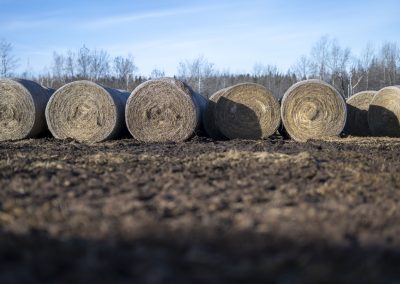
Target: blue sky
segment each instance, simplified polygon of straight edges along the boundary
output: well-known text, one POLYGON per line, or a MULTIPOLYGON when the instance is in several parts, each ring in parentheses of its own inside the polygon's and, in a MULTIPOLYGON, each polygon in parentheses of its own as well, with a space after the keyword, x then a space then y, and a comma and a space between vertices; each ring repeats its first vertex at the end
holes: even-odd
POLYGON ((28 59, 30 68, 35 72, 42 72, 50 69, 53 50, 59 53, 77 49, 85 44, 89 48, 106 49, 112 56, 132 54, 141 74, 147 75, 155 68, 164 70, 168 76, 174 74, 180 61, 203 55, 219 69, 228 69, 232 72, 251 72, 255 63, 275 64, 282 70, 287 70, 302 54, 308 54, 313 44, 323 35, 327 34, 336 38, 342 46, 350 47, 353 53, 357 54, 371 41, 377 48, 385 41, 400 42, 400 0, 362 1, 350 1, 338 0, 334 1, 254 0, 189 1, 173 0, 146 1, 106 0, 71 0, 67 1, 41 0, 0 0, 0 36, 13 44, 15 53, 20 59, 20 72, 27 68, 28 59))

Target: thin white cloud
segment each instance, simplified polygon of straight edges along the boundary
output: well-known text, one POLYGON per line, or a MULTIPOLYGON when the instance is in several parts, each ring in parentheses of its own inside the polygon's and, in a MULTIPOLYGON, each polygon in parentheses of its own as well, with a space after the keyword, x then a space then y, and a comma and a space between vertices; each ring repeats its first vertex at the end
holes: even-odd
POLYGON ((25 30, 30 30, 35 29, 49 25, 52 22, 49 20, 38 19, 36 20, 15 20, 1 25, 0 28, 1 31, 13 32, 25 30))
POLYGON ((208 7, 195 7, 193 8, 185 8, 165 10, 156 11, 144 13, 127 14, 123 15, 108 17, 98 20, 91 21, 84 24, 81 23, 80 26, 89 29, 94 29, 111 27, 115 26, 143 20, 164 18, 190 14, 202 12, 208 9, 208 7))
MULTIPOLYGON (((0 20, 4 22, 2 24, 0 21, 0 31, 9 32, 17 32, 27 30, 27 31, 40 28, 53 27, 59 20, 59 16, 63 14, 62 10, 49 10, 51 11, 46 11, 42 13, 37 14, 34 16, 25 15, 23 16, 18 14, 18 15, 9 14, 3 17, 0 16, 0 20)), ((0 0, 0 5, 1 3, 2 0, 0 0)))

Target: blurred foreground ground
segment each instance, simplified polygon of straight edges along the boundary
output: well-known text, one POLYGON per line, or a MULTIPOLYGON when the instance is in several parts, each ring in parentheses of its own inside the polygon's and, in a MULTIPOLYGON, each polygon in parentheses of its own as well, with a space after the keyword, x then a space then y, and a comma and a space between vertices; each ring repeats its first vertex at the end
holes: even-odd
POLYGON ((0 143, 0 283, 133 283, 199 283, 233 283, 240 282, 259 283, 400 283, 400 139, 346 138, 328 142, 314 141, 302 144, 277 138, 264 141, 236 141, 218 142, 197 138, 190 142, 179 144, 143 145, 129 139, 92 145, 80 144, 72 141, 62 142, 51 139, 28 140, 12 143, 0 143))

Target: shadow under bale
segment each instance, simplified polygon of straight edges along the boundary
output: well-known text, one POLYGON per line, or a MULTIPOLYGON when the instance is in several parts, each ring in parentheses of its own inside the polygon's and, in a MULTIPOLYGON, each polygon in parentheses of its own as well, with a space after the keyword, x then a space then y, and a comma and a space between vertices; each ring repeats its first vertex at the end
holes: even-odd
POLYGON ((400 125, 398 116, 392 111, 387 108, 381 106, 375 105, 371 105, 368 112, 369 114, 369 122, 371 129, 372 133, 376 136, 400 137, 400 125))
POLYGON ((249 139, 259 139, 263 137, 262 128, 261 130, 260 120, 254 110, 243 104, 236 102, 221 96, 217 104, 221 104, 226 105, 228 110, 222 114, 218 114, 220 121, 223 120, 225 125, 217 126, 221 128, 221 132, 225 133, 229 130, 230 138, 232 139, 236 138, 249 139))
POLYGON ((358 136, 369 136, 371 135, 370 130, 368 124, 368 110, 363 110, 348 104, 347 107, 348 113, 348 117, 346 122, 346 126, 344 130, 344 133, 349 135, 358 136), (350 120, 352 125, 350 127, 350 120))
POLYGON ((346 100, 347 108, 347 117, 346 124, 344 129, 344 133, 349 135, 358 136, 370 136, 371 133, 368 122, 368 110, 371 102, 373 98, 377 91, 366 91, 355 94, 346 100))
POLYGON ((369 126, 371 131, 374 136, 379 136, 400 137, 400 126, 399 122, 400 118, 400 86, 392 86, 384 88, 377 92, 372 101, 369 108, 368 115, 368 120, 369 126))
POLYGON ((276 133, 280 123, 280 110, 278 100, 264 87, 260 85, 251 83, 245 83, 230 87, 224 90, 217 101, 215 109, 215 118, 216 124, 220 132, 226 137, 230 139, 264 139, 269 137, 276 133))
POLYGON ((219 129, 219 128, 216 122, 216 109, 217 103, 220 98, 222 95, 226 90, 226 88, 218 91, 213 94, 207 101, 207 102, 202 119, 203 119, 203 126, 206 133, 209 137, 215 140, 225 140, 227 139, 222 133, 219 129))

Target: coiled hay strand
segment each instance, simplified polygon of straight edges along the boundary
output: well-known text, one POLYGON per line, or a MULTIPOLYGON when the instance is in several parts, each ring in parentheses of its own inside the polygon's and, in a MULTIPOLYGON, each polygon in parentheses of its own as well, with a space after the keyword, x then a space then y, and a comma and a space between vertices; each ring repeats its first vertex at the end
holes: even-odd
POLYGON ((205 108, 206 100, 181 81, 173 78, 159 78, 161 79, 150 80, 143 83, 136 88, 129 97, 126 107, 126 122, 129 130, 133 137, 138 140, 144 142, 181 142, 187 140, 193 136, 201 129, 202 114, 205 108))
POLYGON ((32 81, 21 79, 0 79, 0 141, 17 140, 36 137, 41 134, 47 131, 47 127, 44 113, 46 105, 51 95, 48 91, 38 84, 32 81))
POLYGON ((54 137, 58 139, 62 139, 71 138, 83 142, 99 142, 116 138, 122 135, 126 129, 124 118, 125 106, 129 93, 120 91, 102 86, 93 82, 83 80, 66 84, 55 92, 50 99, 46 109, 46 119, 50 130, 54 137))
POLYGON ((280 122, 280 109, 278 101, 266 88, 261 85, 250 83, 243 83, 228 88, 223 92, 218 100, 215 111, 215 117, 217 125, 223 135, 230 139, 264 139, 274 134, 278 129, 280 122))
POLYGON ((368 109, 371 102, 373 98, 377 91, 364 91, 355 94, 346 100, 347 106, 347 118, 344 133, 355 136, 370 136, 371 134, 368 123, 368 109))
POLYGON ((312 139, 321 139, 325 137, 330 137, 339 135, 345 126, 347 113, 346 104, 344 98, 330 85, 322 81, 313 79, 299 82, 295 84, 286 91, 282 99, 281 112, 282 119, 285 129, 292 139, 302 142, 312 139))
POLYGON ((368 122, 372 135, 377 136, 400 137, 400 86, 391 86, 382 89, 375 94, 370 105, 368 112, 368 122))
POLYGON ((225 140, 226 138, 219 129, 216 123, 215 116, 216 106, 219 99, 222 95, 227 89, 227 87, 216 92, 211 96, 207 102, 205 110, 203 116, 203 123, 204 129, 207 135, 213 139, 216 140, 225 140))

